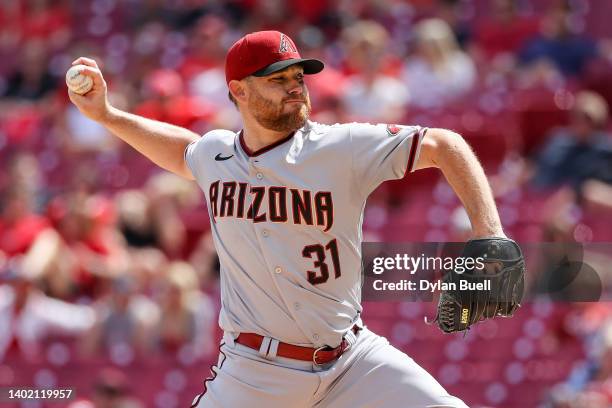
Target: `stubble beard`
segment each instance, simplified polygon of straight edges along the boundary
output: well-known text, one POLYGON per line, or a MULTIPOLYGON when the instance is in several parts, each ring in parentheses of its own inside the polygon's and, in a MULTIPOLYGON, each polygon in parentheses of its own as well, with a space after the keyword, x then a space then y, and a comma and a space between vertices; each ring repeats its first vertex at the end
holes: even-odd
POLYGON ((311 110, 311 106, 308 94, 304 93, 303 98, 305 103, 300 105, 299 109, 292 109, 288 112, 283 112, 285 104, 284 101, 280 104, 265 98, 253 88, 249 98, 249 108, 256 121, 263 127, 271 131, 290 133, 304 126, 309 117, 311 110))

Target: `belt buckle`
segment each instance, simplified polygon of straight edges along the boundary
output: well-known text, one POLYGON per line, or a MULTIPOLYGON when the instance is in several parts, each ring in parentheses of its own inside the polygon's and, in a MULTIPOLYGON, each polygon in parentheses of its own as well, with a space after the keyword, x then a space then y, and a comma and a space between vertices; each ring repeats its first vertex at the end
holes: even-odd
POLYGON ((314 365, 317 366, 321 366, 327 363, 318 363, 317 360, 317 353, 320 351, 322 351, 328 347, 328 346, 325 345, 318 348, 314 351, 312 359, 314 365))

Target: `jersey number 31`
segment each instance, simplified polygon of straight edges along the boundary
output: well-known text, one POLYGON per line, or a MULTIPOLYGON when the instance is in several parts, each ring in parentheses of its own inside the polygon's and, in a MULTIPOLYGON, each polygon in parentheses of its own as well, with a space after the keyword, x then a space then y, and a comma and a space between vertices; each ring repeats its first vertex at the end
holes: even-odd
POLYGON ((341 272, 338 252, 338 248, 336 239, 332 239, 325 247, 321 244, 315 244, 306 246, 303 248, 302 255, 306 258, 314 259, 314 267, 319 269, 316 271, 307 270, 308 281, 314 285, 325 283, 329 278, 329 268, 326 262, 326 249, 331 255, 334 272, 334 275, 336 279, 341 276, 341 272))

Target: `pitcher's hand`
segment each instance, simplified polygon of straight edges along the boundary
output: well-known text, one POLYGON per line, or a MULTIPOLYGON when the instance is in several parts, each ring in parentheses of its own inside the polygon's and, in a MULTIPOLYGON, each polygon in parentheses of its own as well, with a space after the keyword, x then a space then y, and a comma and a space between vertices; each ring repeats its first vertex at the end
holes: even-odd
POLYGON ((111 109, 107 99, 107 86, 102 74, 95 60, 85 57, 81 57, 72 62, 72 66, 80 64, 87 66, 80 73, 88 76, 93 79, 93 88, 84 95, 80 95, 68 90, 69 97, 72 102, 80 111, 85 116, 95 121, 102 121, 111 109))

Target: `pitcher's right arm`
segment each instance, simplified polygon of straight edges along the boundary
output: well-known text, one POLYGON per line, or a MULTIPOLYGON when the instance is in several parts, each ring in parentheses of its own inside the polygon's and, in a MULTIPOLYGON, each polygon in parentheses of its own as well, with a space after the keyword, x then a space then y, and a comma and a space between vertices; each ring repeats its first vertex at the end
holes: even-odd
POLYGON ((166 123, 149 119, 120 110, 110 105, 107 98, 107 85, 95 60, 82 57, 74 61, 73 65, 82 64, 88 66, 80 72, 93 79, 93 88, 84 95, 79 95, 69 90, 69 97, 82 114, 102 125, 109 131, 130 145, 157 165, 182 177, 193 180, 194 178, 184 159, 184 153, 188 144, 198 139, 198 135, 187 129, 166 123))

